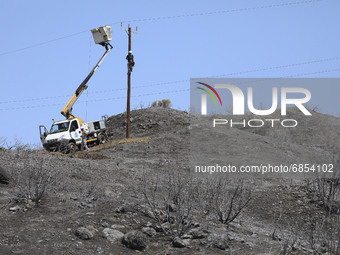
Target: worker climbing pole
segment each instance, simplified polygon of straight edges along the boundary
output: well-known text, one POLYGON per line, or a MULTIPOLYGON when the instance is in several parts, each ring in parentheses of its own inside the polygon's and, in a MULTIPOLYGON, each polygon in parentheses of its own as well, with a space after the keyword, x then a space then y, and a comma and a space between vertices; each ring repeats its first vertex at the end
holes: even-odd
POLYGON ((126 58, 126 60, 129 62, 127 63, 128 73, 126 74, 130 75, 133 70, 134 64, 135 66, 134 57, 131 50, 129 50, 128 54, 126 58))
POLYGON ((128 71, 127 72, 128 79, 127 98, 127 119, 126 134, 126 138, 130 138, 130 105, 131 87, 131 73, 135 64, 134 60, 134 56, 132 55, 131 44, 131 33, 137 33, 137 28, 136 26, 136 31, 131 31, 131 28, 128 24, 128 28, 127 30, 122 28, 122 22, 121 25, 121 29, 127 32, 128 36, 128 54, 126 58, 127 62, 128 60, 127 67, 128 71))

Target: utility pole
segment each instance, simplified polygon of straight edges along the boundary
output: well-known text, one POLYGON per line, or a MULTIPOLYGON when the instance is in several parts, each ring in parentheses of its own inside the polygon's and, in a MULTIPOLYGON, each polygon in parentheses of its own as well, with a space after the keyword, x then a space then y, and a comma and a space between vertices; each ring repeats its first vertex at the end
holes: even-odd
MULTIPOLYGON (((126 134, 126 138, 130 138, 130 106, 131 88, 131 73, 129 65, 129 62, 128 64, 128 71, 127 76, 128 74, 127 87, 127 119, 126 134)), ((127 32, 128 36, 128 55, 131 50, 131 33, 136 33, 137 35, 137 28, 136 26, 136 31, 131 31, 131 28, 128 24, 128 28, 127 30, 122 28, 122 22, 121 25, 121 29, 127 32)))

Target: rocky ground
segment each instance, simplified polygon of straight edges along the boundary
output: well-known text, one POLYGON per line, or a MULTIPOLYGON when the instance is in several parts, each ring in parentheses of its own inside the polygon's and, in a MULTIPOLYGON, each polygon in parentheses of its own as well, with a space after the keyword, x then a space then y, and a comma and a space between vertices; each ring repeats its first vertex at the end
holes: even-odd
POLYGON ((126 114, 121 114, 109 117, 106 122, 111 141, 101 147, 91 147, 89 153, 81 152, 71 155, 65 155, 41 151, 13 150, 0 149, 1 166, 0 175, 0 254, 197 254, 337 254, 340 227, 337 220, 340 183, 337 178, 337 145, 339 141, 338 118, 314 112, 312 117, 307 120, 292 109, 289 113, 291 117, 299 120, 299 125, 296 129, 248 128, 228 128, 219 134, 215 133, 208 128, 212 118, 223 118, 219 116, 211 116, 203 119, 184 111, 162 108, 148 108, 131 111, 131 141, 125 141, 126 114), (315 175, 293 178, 282 175, 268 175, 257 178, 244 177, 243 186, 238 185, 240 179, 218 175, 215 179, 202 175, 193 175, 192 163, 197 158, 213 158, 214 154, 208 154, 216 147, 200 148, 198 142, 216 135, 221 135, 225 143, 216 148, 234 165, 268 162, 274 164, 310 163, 321 164, 334 164, 333 177, 323 181, 315 175), (222 223, 215 210, 219 206, 227 212, 234 194, 233 210, 246 205, 232 222, 222 223), (41 189, 45 191, 36 203, 31 200, 41 189), (238 186, 243 193, 234 192, 238 186))

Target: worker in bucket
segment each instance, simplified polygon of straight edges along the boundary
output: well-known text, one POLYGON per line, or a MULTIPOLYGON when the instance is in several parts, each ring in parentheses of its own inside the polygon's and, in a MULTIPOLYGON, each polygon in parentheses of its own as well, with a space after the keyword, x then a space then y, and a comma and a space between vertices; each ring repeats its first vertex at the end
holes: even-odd
POLYGON ((135 64, 134 60, 134 56, 132 55, 132 51, 129 51, 128 56, 127 54, 126 58, 128 62, 127 64, 128 70, 128 74, 130 74, 133 70, 133 68, 135 64))
POLYGON ((83 129, 85 128, 81 128, 81 136, 82 140, 81 147, 81 151, 85 150, 84 149, 85 147, 88 152, 89 150, 89 149, 87 145, 87 137, 88 133, 85 133, 87 132, 83 129))

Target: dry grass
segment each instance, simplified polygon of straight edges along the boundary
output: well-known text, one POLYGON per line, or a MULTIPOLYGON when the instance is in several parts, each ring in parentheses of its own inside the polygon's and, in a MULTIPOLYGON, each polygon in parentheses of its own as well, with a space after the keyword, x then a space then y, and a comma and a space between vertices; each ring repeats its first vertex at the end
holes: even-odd
POLYGON ((90 148, 90 152, 103 150, 104 149, 112 148, 120 144, 135 143, 144 143, 149 141, 151 139, 148 137, 142 137, 140 138, 133 138, 116 140, 110 141, 105 143, 98 146, 96 146, 92 148, 90 148))

